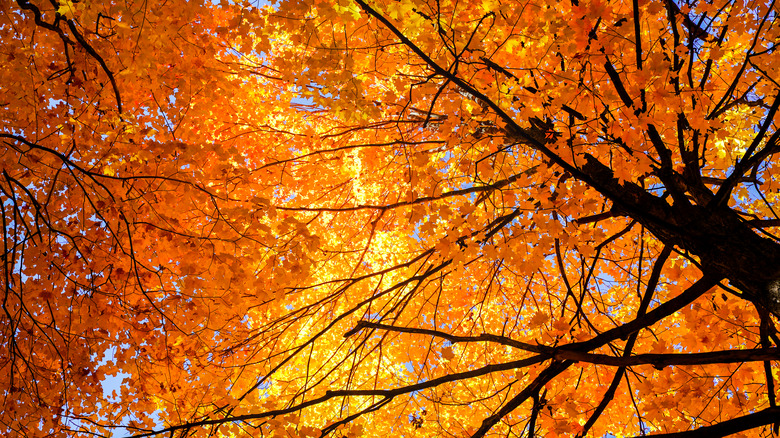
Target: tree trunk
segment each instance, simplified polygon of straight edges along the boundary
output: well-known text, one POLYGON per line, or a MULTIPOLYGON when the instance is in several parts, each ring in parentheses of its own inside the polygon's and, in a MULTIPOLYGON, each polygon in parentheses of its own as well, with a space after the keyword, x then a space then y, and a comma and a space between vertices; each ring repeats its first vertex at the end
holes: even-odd
POLYGON ((610 169, 589 155, 581 170, 592 179, 597 189, 614 203, 616 213, 630 217, 642 224, 665 244, 673 246, 698 258, 703 272, 722 275, 734 286, 743 292, 746 298, 780 316, 780 244, 757 234, 752 227, 733 210, 725 206, 702 206, 684 202, 671 202, 651 194, 632 182, 619 183, 610 169))

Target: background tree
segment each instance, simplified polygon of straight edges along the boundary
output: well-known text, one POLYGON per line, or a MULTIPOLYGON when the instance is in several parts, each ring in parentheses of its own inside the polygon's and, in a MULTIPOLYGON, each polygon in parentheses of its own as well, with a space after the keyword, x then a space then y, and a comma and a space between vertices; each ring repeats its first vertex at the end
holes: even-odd
POLYGON ((14 435, 255 436, 584 436, 664 434, 713 436, 778 433, 776 394, 780 292, 776 162, 780 92, 775 45, 779 35, 775 2, 749 2, 421 1, 285 1, 274 5, 16 0, 0 2, 2 157, 0 188, 3 209, 2 428, 14 435))

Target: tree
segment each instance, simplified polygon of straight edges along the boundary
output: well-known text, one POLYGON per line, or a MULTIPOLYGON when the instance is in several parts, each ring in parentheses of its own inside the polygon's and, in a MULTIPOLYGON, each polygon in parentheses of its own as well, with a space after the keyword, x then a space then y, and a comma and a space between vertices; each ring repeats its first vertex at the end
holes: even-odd
POLYGON ((3 287, 0 363, 3 433, 19 436, 549 436, 778 434, 778 317, 780 313, 780 246, 777 231, 780 76, 775 46, 780 36, 775 2, 585 1, 282 1, 267 6, 227 2, 111 2, 18 0, 0 2, 2 159, 3 287))

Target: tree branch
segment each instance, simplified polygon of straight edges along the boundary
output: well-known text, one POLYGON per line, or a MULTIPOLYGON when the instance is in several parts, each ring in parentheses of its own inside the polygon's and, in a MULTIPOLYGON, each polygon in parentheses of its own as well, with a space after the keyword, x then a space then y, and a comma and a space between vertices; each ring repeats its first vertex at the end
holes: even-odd
POLYGON ((773 407, 754 413, 724 421, 711 426, 707 426, 688 431, 681 432, 649 435, 650 437, 657 438, 716 438, 723 437, 751 429, 771 424, 780 418, 780 407, 773 407))

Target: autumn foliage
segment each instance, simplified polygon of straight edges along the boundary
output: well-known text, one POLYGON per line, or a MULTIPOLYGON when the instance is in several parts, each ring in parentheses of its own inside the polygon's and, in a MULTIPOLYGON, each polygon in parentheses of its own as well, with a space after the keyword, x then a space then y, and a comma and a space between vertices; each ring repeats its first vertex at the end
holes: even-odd
POLYGON ((3 222, 0 329, 0 434, 7 436, 328 437, 696 436, 770 436, 780 429, 778 323, 780 312, 780 130, 779 6, 773 1, 679 0, 286 0, 280 2, 0 0, 0 205, 3 222))

